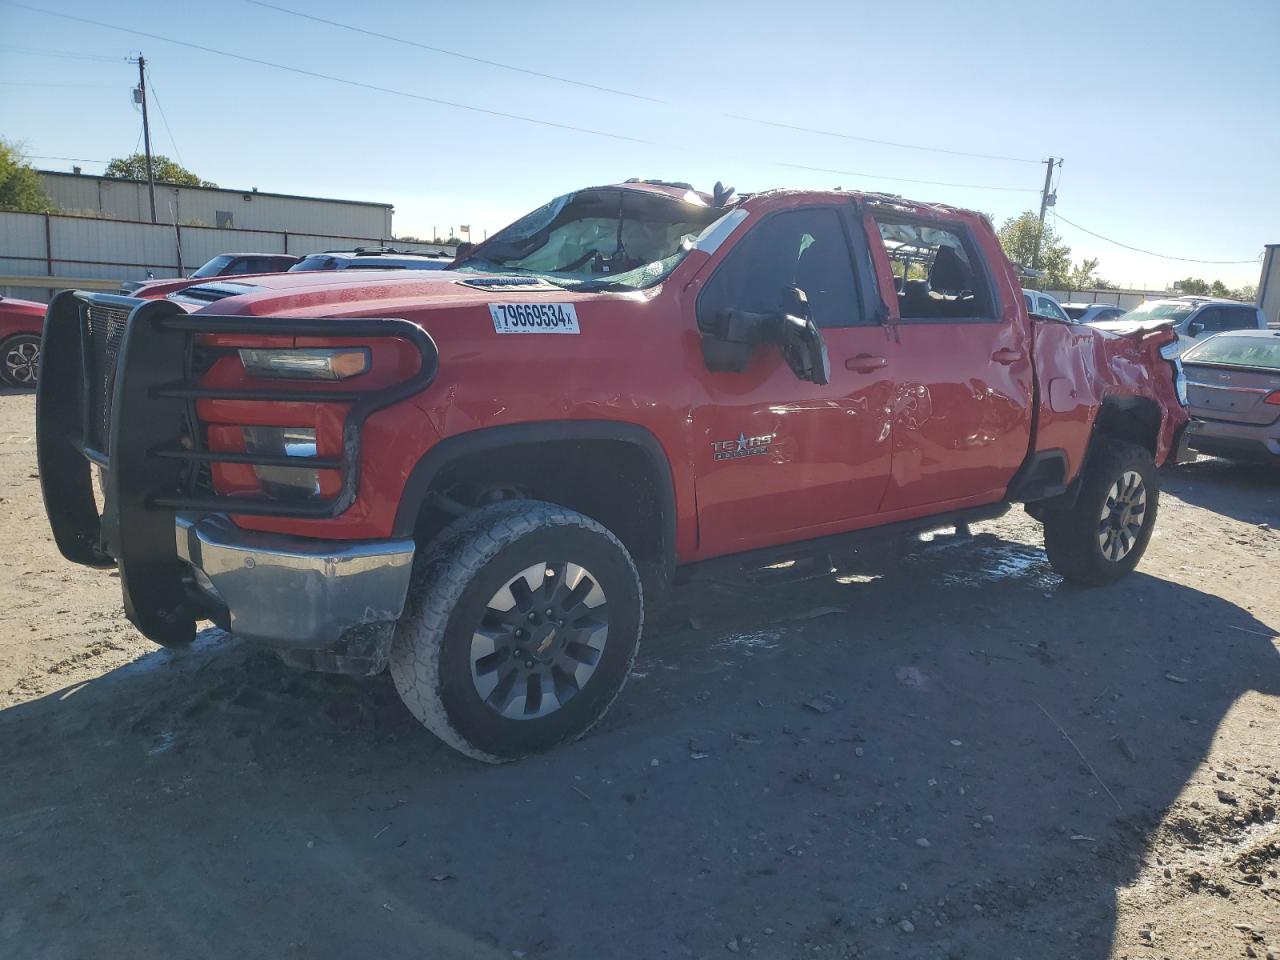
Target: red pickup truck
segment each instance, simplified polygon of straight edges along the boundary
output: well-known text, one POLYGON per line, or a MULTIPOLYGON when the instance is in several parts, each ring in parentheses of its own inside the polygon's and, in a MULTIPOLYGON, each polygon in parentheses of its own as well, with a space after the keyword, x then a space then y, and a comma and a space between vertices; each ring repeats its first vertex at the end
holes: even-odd
POLYGON ((213 289, 187 303, 65 292, 49 308, 37 415, 40 473, 50 525, 66 558, 119 570, 127 615, 160 644, 186 644, 207 619, 302 666, 362 674, 389 668, 407 705, 436 735, 473 758, 508 760, 582 735, 622 689, 640 640, 645 601, 714 564, 748 571, 789 559, 831 560, 868 542, 996 516, 1018 502, 1043 523, 1049 560, 1068 580, 1106 585, 1133 570, 1151 537, 1159 495, 1158 467, 1176 448, 1187 417, 1168 330, 1117 336, 1027 313, 1017 278, 982 214, 875 194, 781 190, 744 196, 663 182, 633 181, 570 193, 532 212, 440 272, 276 274, 213 289), (89 466, 103 468, 103 504, 96 502, 89 466))

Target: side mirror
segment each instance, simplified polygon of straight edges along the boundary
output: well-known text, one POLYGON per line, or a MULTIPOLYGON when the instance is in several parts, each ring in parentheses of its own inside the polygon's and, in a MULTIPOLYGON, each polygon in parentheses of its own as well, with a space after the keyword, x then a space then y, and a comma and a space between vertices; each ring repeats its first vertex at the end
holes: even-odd
POLYGON ((702 350, 707 368, 713 372, 744 372, 750 357, 759 344, 781 342, 781 315, 770 313, 757 313, 728 308, 716 314, 711 324, 702 328, 702 350))
POLYGON ((1197 321, 1192 321, 1187 328, 1187 335, 1192 338, 1197 337, 1204 331, 1204 324, 1197 321))
POLYGON ((821 385, 830 383, 830 363, 825 341, 812 319, 805 292, 798 288, 792 288, 788 312, 782 318, 783 331, 782 340, 783 355, 798 379, 821 385))
POLYGON ((810 317, 806 295, 799 288, 792 288, 787 292, 784 310, 771 313, 757 313, 726 308, 716 315, 712 324, 702 329, 702 348, 706 365, 712 372, 744 372, 752 353, 760 344, 775 344, 781 348, 784 358, 799 379, 824 385, 830 381, 830 364, 824 339, 810 317))

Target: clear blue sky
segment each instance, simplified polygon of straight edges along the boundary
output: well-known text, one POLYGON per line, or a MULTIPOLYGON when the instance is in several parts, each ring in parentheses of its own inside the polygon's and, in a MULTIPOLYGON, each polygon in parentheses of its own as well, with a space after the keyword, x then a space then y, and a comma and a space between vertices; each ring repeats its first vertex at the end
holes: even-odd
MULTIPOLYGON (((290 8, 466 54, 646 96, 657 103, 529 76, 311 22, 240 0, 210 5, 140 0, 23 0, 35 6, 420 95, 650 141, 635 143, 487 115, 303 76, 0 4, 0 136, 23 141, 30 154, 105 159, 134 151, 141 124, 127 93, 137 71, 122 58, 142 50, 169 126, 153 111, 153 144, 223 186, 394 202, 396 232, 423 234, 470 222, 477 238, 553 196, 579 186, 638 176, 685 180, 705 189, 718 179, 746 191, 783 185, 874 189, 981 209, 1000 219, 1037 206, 1044 166, 894 148, 730 119, 734 114, 880 139, 1031 159, 1063 156, 1058 210, 1075 223, 1129 244, 1175 255, 1221 260, 1255 258, 1265 242, 1280 242, 1280 9, 1278 0, 1142 0, 1048 4, 1007 1, 697 3, 650 0, 634 4, 345 2, 333 0, 271 0, 290 8), (1014 192, 896 182, 882 176, 1019 188, 1014 192), (30 54, 16 47, 118 58, 96 60, 30 54), (817 172, 784 163, 848 172, 817 172)), ((1075 255, 1100 257, 1102 275, 1118 283, 1157 286, 1187 274, 1255 284, 1259 265, 1217 266, 1173 262, 1126 251, 1059 224, 1075 255)), ((70 169, 67 161, 36 159, 43 168, 70 169)))

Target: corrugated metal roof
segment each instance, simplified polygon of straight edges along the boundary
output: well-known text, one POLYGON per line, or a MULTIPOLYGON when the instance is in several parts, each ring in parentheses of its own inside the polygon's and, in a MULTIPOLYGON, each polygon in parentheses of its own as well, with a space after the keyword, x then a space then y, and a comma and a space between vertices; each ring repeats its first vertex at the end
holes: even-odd
MULTIPOLYGON (((185 184, 176 184, 165 182, 163 186, 170 187, 177 186, 184 190, 219 192, 238 194, 251 194, 256 196, 300 200, 307 200, 385 208, 393 208, 394 204, 379 202, 350 200, 259 191, 255 188, 243 189, 219 186, 215 187, 193 186, 185 184)), ((136 182, 123 179, 89 174, 77 174, 64 171, 36 170, 40 175, 87 181, 104 181, 109 183, 136 182)), ((161 182, 157 180, 157 186, 161 186, 161 182)))

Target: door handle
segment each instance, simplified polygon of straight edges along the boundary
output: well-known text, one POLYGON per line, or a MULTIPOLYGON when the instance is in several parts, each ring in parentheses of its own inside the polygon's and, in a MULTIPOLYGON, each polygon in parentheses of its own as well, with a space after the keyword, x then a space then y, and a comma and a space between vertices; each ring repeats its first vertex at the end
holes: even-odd
POLYGON ((1004 348, 996 351, 991 358, 996 362, 1005 365, 1010 365, 1023 359, 1025 355, 1022 351, 1009 348, 1004 348))
POLYGON ((862 373, 869 373, 886 366, 887 362, 885 357, 862 353, 849 358, 845 362, 846 369, 862 373))

